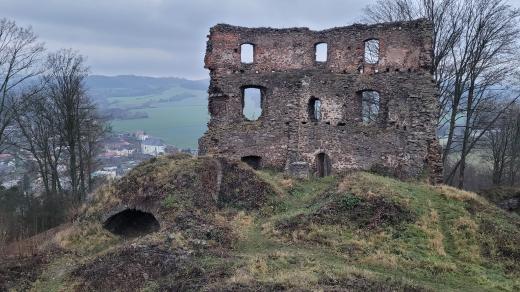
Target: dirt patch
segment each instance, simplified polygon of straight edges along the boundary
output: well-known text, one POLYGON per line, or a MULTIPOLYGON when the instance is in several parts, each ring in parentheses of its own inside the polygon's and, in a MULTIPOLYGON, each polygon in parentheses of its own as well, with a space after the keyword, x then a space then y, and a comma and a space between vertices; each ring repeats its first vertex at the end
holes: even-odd
POLYGON ((277 225, 277 229, 283 232, 291 232, 296 229, 303 228, 311 223, 321 225, 335 225, 337 224, 350 226, 359 229, 374 229, 385 226, 397 226, 403 223, 410 222, 414 222, 417 218, 417 214, 406 207, 393 201, 389 198, 382 196, 359 197, 352 194, 338 195, 333 194, 333 198, 330 202, 323 205, 314 212, 310 214, 300 214, 296 216, 282 221, 277 225))
POLYGON ((221 159, 223 173, 222 182, 218 198, 218 203, 221 207, 225 206, 248 210, 257 209, 266 203, 269 199, 275 195, 275 192, 269 184, 260 179, 252 169, 243 163, 221 159))
POLYGON ((38 278, 45 266, 45 265, 49 263, 49 257, 46 255, 35 255, 37 256, 9 258, 11 259, 4 258, 0 258, 0 291, 27 291, 31 287, 33 282, 38 278))
POLYGON ((247 292, 268 291, 314 291, 310 289, 296 288, 289 285, 277 283, 263 283, 255 281, 251 283, 219 283, 210 287, 206 288, 205 291, 217 292, 218 291, 242 292, 243 291, 247 292))
POLYGON ((171 229, 177 230, 208 248, 215 247, 219 247, 228 248, 236 238, 236 237, 228 222, 217 222, 213 217, 196 210, 184 210, 184 211, 177 213, 174 219, 174 223, 172 224, 171 229), (211 243, 216 244, 215 246, 205 246, 211 243))
POLYGON ((337 277, 333 278, 329 276, 325 275, 319 280, 319 287, 324 291, 407 291, 411 292, 418 291, 432 291, 421 286, 405 283, 391 279, 387 279, 381 280, 371 279, 358 275, 350 275, 338 278, 337 277))
POLYGON ((97 258, 94 260, 75 269, 71 274, 80 284, 75 288, 80 291, 134 291, 143 287, 148 280, 162 278, 174 274, 186 262, 188 257, 181 252, 177 253, 157 247, 149 246, 128 246, 121 249, 97 258))

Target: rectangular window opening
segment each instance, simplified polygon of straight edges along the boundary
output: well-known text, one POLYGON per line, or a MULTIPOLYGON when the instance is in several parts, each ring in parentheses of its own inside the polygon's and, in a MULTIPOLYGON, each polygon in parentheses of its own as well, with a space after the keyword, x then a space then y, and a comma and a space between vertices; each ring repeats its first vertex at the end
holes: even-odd
POLYGON ((241 62, 245 64, 249 64, 254 62, 254 46, 255 45, 246 43, 241 45, 241 52, 240 50, 241 58, 241 62))
POLYGON ((370 64, 377 64, 379 61, 380 49, 379 40, 375 39, 373 39, 365 41, 365 45, 364 56, 365 63, 370 64))
POLYGON ((380 106, 380 94, 376 91, 364 91, 361 93, 362 109, 362 119, 364 124, 371 124, 376 122, 379 114, 380 106))
POLYGON ((248 88, 244 88, 243 93, 243 116, 248 120, 253 121, 257 120, 262 114, 262 91, 258 88, 254 88, 250 87, 248 88))
POLYGON ((315 61, 318 62, 326 62, 327 60, 327 55, 328 47, 327 43, 319 43, 315 45, 315 61))

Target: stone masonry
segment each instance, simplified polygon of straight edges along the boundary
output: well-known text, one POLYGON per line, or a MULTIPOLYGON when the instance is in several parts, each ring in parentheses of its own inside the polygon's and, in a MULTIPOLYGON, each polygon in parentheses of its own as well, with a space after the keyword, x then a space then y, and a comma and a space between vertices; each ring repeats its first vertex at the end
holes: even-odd
POLYGON ((253 166, 285 170, 299 178, 314 174, 320 176, 352 170, 369 170, 383 172, 403 179, 427 177, 434 183, 440 179, 440 150, 436 137, 437 91, 431 73, 432 43, 432 27, 425 19, 415 21, 341 27, 320 31, 313 31, 306 28, 275 29, 271 28, 248 28, 221 24, 211 27, 205 59, 205 68, 210 69, 209 104, 210 119, 207 131, 199 141, 200 154, 241 159, 253 166), (256 121, 248 120, 243 113, 245 88, 260 88, 262 113, 256 121), (373 122, 367 123, 363 120, 363 93, 367 91, 377 92, 379 96, 377 113, 373 122), (376 40, 378 45, 376 62, 367 62, 365 41, 376 40), (244 43, 253 45, 253 63, 241 63, 241 47, 244 43), (315 56, 316 44, 327 43, 326 62, 317 62, 315 56), (319 118, 315 118, 314 107, 319 99, 319 118))

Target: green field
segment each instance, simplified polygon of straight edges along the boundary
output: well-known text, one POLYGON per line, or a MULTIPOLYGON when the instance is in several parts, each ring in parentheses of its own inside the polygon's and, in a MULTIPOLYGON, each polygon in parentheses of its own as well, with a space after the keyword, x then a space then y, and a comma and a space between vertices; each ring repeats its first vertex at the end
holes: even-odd
POLYGON ((149 103, 150 107, 145 108, 133 109, 131 111, 147 112, 149 118, 125 120, 115 120, 111 121, 113 131, 118 132, 134 132, 138 130, 142 130, 151 135, 162 139, 167 143, 180 148, 197 148, 197 141, 206 130, 206 124, 209 119, 207 108, 207 92, 200 90, 194 90, 178 87, 174 87, 160 94, 139 96, 121 97, 109 97, 108 101, 111 107, 124 108, 129 108, 149 103), (168 99, 173 99, 170 101, 164 101, 168 99))

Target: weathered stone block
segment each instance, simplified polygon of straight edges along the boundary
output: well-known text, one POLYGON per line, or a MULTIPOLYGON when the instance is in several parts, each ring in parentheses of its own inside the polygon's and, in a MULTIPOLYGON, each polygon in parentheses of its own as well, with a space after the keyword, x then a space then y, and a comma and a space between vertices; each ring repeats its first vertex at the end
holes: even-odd
POLYGON ((310 168, 308 162, 302 161, 296 161, 298 162, 293 162, 289 163, 287 171, 290 176, 297 178, 304 179, 308 179, 310 174, 310 168))

